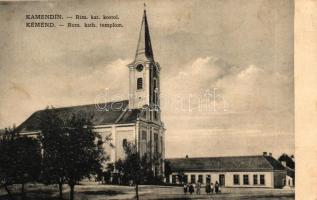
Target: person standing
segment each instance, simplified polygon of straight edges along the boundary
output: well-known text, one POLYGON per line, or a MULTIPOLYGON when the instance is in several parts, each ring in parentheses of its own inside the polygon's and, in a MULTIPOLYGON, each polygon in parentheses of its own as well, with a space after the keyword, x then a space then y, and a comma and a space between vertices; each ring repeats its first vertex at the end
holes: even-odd
POLYGON ((189 188, 189 192, 190 194, 194 193, 194 187, 192 183, 190 183, 189 188))
POLYGON ((217 180, 215 183, 215 193, 218 193, 219 191, 219 184, 217 180))
POLYGON ((200 194, 201 187, 201 183, 198 181, 198 183, 196 185, 196 194, 200 194))
POLYGON ((211 190, 211 185, 208 183, 207 182, 205 189, 207 194, 210 194, 211 190))
POLYGON ((214 190, 214 186, 212 182, 210 184, 211 193, 213 194, 214 190))
POLYGON ((187 194, 188 190, 188 184, 184 184, 183 189, 185 196, 187 194))

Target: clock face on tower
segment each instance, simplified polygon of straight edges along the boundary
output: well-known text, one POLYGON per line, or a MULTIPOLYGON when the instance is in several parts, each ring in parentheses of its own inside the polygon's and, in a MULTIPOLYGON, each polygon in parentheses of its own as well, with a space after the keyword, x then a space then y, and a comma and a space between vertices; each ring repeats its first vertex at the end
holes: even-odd
POLYGON ((136 68, 138 72, 141 72, 143 70, 143 66, 144 65, 140 64, 139 65, 138 64, 136 68))

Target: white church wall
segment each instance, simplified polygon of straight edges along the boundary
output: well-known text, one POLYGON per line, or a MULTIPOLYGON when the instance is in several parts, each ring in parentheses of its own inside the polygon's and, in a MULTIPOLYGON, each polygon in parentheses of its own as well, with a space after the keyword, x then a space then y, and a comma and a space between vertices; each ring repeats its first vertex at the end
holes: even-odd
MULTIPOLYGON (((109 139, 109 137, 113 139, 112 127, 110 125, 109 127, 99 128, 95 128, 94 131, 95 131, 101 135, 102 139, 102 141, 105 141, 108 136, 109 139)), ((111 143, 113 143, 113 140, 109 140, 111 141, 104 142, 103 145, 104 150, 107 155, 108 157, 109 155, 109 159, 106 163, 110 162, 114 162, 114 151, 113 153, 114 149, 111 147, 111 143)))
POLYGON ((122 124, 120 125, 112 125, 100 126, 96 126, 94 130, 99 133, 102 137, 103 141, 105 141, 105 138, 110 136, 111 140, 104 143, 103 146, 105 150, 105 151, 109 157, 109 160, 105 163, 113 163, 120 158, 123 159, 125 156, 125 152, 124 152, 122 144, 124 139, 126 139, 131 142, 135 142, 135 124, 122 124))
POLYGON ((135 126, 128 126, 126 127, 115 127, 115 160, 123 159, 125 158, 125 154, 123 146, 123 142, 125 139, 129 142, 131 142, 135 143, 136 139, 135 134, 135 126))
POLYGON ((148 143, 150 142, 149 137, 150 139, 150 136, 147 126, 143 124, 140 124, 139 129, 139 143, 140 147, 139 147, 140 149, 139 150, 141 155, 145 155, 145 153, 148 153, 148 143))

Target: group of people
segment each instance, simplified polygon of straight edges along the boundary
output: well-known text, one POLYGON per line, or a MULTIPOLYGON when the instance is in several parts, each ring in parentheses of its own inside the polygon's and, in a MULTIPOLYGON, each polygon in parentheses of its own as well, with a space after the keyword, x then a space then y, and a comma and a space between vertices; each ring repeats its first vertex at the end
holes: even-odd
MULTIPOLYGON (((191 194, 195 193, 195 187, 196 189, 196 194, 201 194, 201 186, 202 186, 200 182, 199 182, 195 184, 192 183, 184 184, 184 194, 188 194, 187 193, 191 194)), ((216 184, 210 183, 206 183, 205 190, 205 191, 207 194, 219 193, 221 192, 220 186, 217 180, 215 183, 216 184)))

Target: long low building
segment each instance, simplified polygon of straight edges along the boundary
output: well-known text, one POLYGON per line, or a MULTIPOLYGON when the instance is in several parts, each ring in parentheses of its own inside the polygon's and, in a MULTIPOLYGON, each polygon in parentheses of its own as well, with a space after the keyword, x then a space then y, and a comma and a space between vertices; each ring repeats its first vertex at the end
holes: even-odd
POLYGON ((281 163, 271 156, 271 154, 263 153, 263 155, 249 156, 223 157, 211 157, 189 158, 181 158, 165 159, 170 168, 171 173, 167 180, 167 182, 174 184, 195 183, 199 182, 203 184, 214 183, 217 181, 222 187, 251 187, 274 188, 281 188, 285 186, 286 176, 286 169, 281 163))

